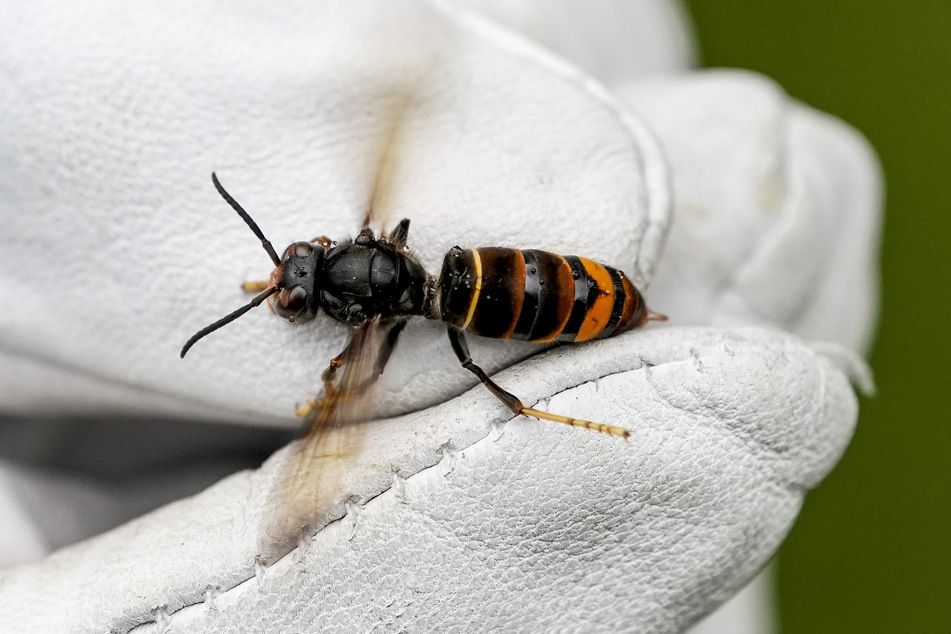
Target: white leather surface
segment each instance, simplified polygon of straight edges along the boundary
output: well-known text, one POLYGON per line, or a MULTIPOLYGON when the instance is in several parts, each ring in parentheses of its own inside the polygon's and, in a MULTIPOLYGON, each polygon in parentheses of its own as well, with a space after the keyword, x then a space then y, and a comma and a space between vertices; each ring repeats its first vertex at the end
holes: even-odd
POLYGON ((172 631, 365 631, 373 628, 435 630, 468 623, 477 629, 550 627, 673 631, 696 618, 698 608, 722 600, 766 563, 798 511, 803 493, 822 478, 845 446, 856 412, 855 396, 841 371, 792 337, 772 330, 667 329, 626 335, 587 346, 555 350, 501 373, 498 379, 520 393, 549 397, 552 410, 624 423, 634 432, 629 442, 537 421, 508 419, 488 393, 478 388, 429 410, 372 425, 359 466, 345 476, 354 499, 347 517, 322 529, 307 545, 255 576, 255 540, 277 455, 259 472, 237 474, 200 495, 162 509, 96 539, 62 550, 38 565, 14 570, 2 581, 2 595, 24 615, 35 609, 43 616, 32 623, 53 631, 88 623, 123 632, 161 605, 171 614, 172 631), (568 364, 591 381, 568 390, 560 368, 568 364), (203 602, 208 589, 225 589, 209 604, 203 602))
MULTIPOLYGON (((384 14, 327 2, 299 4, 284 12, 184 5, 177 12, 141 5, 132 16, 103 6, 4 8, 2 18, 25 25, 0 52, 10 82, 0 92, 9 147, 0 154, 0 241, 0 298, 6 308, 0 318, 0 401, 6 411, 158 410, 264 424, 286 424, 292 404, 312 394, 318 367, 342 347, 345 334, 325 323, 294 329, 261 309, 198 345, 183 363, 175 355, 187 335, 242 302, 235 282, 268 273, 265 253, 207 182, 212 167, 278 246, 295 239, 351 233, 361 216, 391 79, 398 68, 438 67, 417 115, 393 210, 412 217, 411 242, 431 269, 453 243, 533 246, 603 258, 645 282, 657 267, 649 302, 681 326, 713 325, 709 329, 657 327, 588 346, 552 351, 499 374, 499 381, 529 401, 552 397, 549 410, 630 426, 630 442, 510 416, 481 387, 417 413, 373 425, 358 469, 348 474, 350 512, 272 568, 254 568, 272 461, 259 472, 239 474, 202 493, 27 567, 0 575, 0 623, 20 631, 57 630, 223 631, 520 629, 535 625, 591 630, 677 631, 706 613, 751 578, 779 545, 807 491, 832 467, 851 435, 856 405, 845 374, 864 379, 849 349, 862 349, 874 325, 874 261, 879 201, 876 163, 864 143, 845 127, 798 105, 756 76, 717 73, 625 85, 620 92, 642 118, 620 110, 619 101, 578 71, 484 22, 420 3, 388 3, 384 14), (812 346, 779 331, 736 329, 739 324, 770 325, 846 346, 812 346), (404 57, 391 58, 378 33, 393 20, 406 26, 395 36, 404 57), (22 263, 36 260, 55 253, 59 267, 32 266, 25 286, 22 263), (670 199, 677 214, 666 250, 661 254, 670 199)), ((442 401, 470 385, 435 325, 418 323, 408 331, 380 387, 391 414, 442 401)), ((528 350, 479 341, 472 353, 486 369, 502 367, 528 350)))
POLYGON ((533 41, 553 51, 612 87, 636 77, 677 73, 695 64, 698 57, 686 10, 679 0, 599 0, 581 3, 574 0, 454 0, 455 4, 467 7, 524 35, 533 41))
POLYGON ((864 138, 829 116, 792 101, 773 81, 746 71, 722 70, 700 72, 691 77, 625 83, 617 91, 644 116, 661 139, 670 162, 674 184, 675 222, 652 289, 652 300, 671 313, 671 323, 720 325, 765 324, 779 326, 806 338, 833 341, 858 351, 865 350, 875 329, 878 301, 878 250, 882 188, 877 159, 864 138))
MULTIPOLYGON (((289 422, 294 405, 315 392, 314 360, 331 358, 346 344, 346 329, 324 321, 298 329, 259 310, 198 345, 183 363, 176 354, 190 334, 247 301, 237 286, 245 278, 265 278, 272 268, 258 241, 210 185, 212 169, 278 247, 322 234, 342 238, 359 230, 395 102, 408 93, 418 106, 409 108, 388 213, 392 222, 411 217, 410 245, 434 273, 449 247, 502 244, 581 254, 613 264, 641 283, 649 278, 667 230, 669 211, 666 168, 653 139, 613 96, 561 61, 479 21, 419 1, 369 3, 288 2, 281 10, 184 2, 174 13, 164 2, 125 8, 71 5, 7 7, 3 22, 22 25, 4 47, 10 79, 3 97, 2 135, 8 140, 0 184, 8 194, 0 255, 0 301, 19 308, 4 315, 3 370, 13 384, 41 385, 47 372, 83 375, 63 382, 55 394, 21 385, 5 390, 6 407, 34 412, 158 405, 203 416, 289 422), (29 284, 22 284, 23 264, 52 248, 56 264, 29 267, 29 284), (114 388, 85 390, 96 378, 114 388)), ((390 412, 410 410, 458 393, 469 380, 431 324, 411 325, 401 351, 379 387, 390 412)), ((476 344, 473 353, 494 370, 530 353, 534 346, 476 344)))

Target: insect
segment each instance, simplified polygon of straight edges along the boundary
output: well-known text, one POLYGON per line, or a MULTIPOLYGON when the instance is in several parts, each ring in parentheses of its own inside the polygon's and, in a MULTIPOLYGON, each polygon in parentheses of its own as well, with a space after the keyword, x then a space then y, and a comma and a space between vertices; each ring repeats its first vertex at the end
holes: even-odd
POLYGON ((495 383, 471 358, 465 334, 542 343, 574 343, 608 337, 666 317, 649 310, 641 294, 620 270, 577 256, 563 256, 541 250, 494 247, 463 249, 456 245, 445 255, 439 277, 431 276, 407 247, 410 219, 404 219, 389 233, 376 237, 369 226, 369 216, 355 239, 335 242, 326 237, 290 244, 280 258, 257 224, 212 175, 215 188, 253 231, 276 267, 267 282, 246 285, 246 290, 264 290, 244 306, 195 333, 181 349, 181 358, 199 340, 267 300, 275 314, 297 324, 314 319, 320 312, 355 329, 350 343, 323 371, 324 396, 298 410, 299 415, 331 419, 332 414, 318 411, 360 396, 380 377, 408 320, 417 316, 445 322, 451 346, 460 363, 513 413, 577 426, 626 438, 630 433, 624 428, 554 414, 524 406, 521 400, 495 383), (352 379, 343 389, 335 383, 336 372, 367 352, 375 354, 375 360, 355 384, 352 379), (370 339, 378 349, 367 351, 370 339))
POLYGON ((247 304, 195 333, 182 348, 181 357, 199 340, 267 301, 275 314, 295 323, 307 322, 322 313, 353 328, 351 340, 322 373, 323 395, 297 409, 304 422, 303 436, 274 489, 278 506, 261 529, 261 557, 274 559, 289 551, 302 536, 329 520, 330 504, 340 493, 339 482, 354 464, 360 443, 355 430, 362 397, 382 373, 408 321, 418 316, 446 323, 450 345, 460 363, 513 413, 573 425, 625 438, 630 434, 623 428, 554 414, 524 406, 521 400, 498 385, 471 358, 465 335, 542 342, 580 342, 611 336, 666 317, 648 310, 641 294, 619 270, 582 257, 559 255, 542 250, 487 247, 473 249, 451 248, 445 255, 439 277, 429 274, 407 246, 410 221, 404 218, 388 233, 376 236, 370 226, 380 191, 387 188, 378 174, 373 201, 357 237, 337 243, 324 236, 290 244, 280 258, 257 224, 212 174, 214 187, 251 229, 276 267, 266 282, 245 283, 245 291, 260 292, 247 304))

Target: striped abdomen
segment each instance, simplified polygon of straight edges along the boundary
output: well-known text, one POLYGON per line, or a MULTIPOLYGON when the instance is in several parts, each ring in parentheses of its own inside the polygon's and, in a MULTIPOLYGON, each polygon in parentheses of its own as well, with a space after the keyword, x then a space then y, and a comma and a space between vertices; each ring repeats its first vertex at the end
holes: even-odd
POLYGON ((443 320, 468 332, 486 337, 544 342, 578 342, 605 337, 643 324, 648 314, 642 296, 619 270, 576 256, 563 256, 544 251, 494 247, 466 250, 456 247, 445 256, 439 283, 441 316, 443 320))

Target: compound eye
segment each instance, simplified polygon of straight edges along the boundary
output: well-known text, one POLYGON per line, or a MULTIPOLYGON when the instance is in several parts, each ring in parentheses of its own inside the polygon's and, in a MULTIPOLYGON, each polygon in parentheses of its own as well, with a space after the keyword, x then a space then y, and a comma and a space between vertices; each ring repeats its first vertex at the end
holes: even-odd
POLYGON ((278 299, 274 304, 275 313, 284 318, 291 320, 297 317, 306 306, 307 293, 303 287, 296 285, 293 289, 283 289, 278 295, 278 299))
POLYGON ((292 257, 309 257, 313 252, 313 245, 306 242, 296 242, 288 246, 283 255, 282 260, 292 257))

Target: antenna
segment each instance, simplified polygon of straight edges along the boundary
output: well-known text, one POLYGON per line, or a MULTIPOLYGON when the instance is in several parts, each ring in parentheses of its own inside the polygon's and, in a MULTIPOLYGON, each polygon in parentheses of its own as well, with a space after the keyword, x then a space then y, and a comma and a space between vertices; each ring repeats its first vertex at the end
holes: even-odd
MULTIPOLYGON (((187 341, 180 353, 180 357, 184 358, 189 349, 199 340, 240 317, 251 309, 256 307, 269 297, 280 290, 280 287, 274 286, 267 289, 255 297, 247 304, 197 332, 187 341)), ((238 214, 261 241, 263 247, 276 267, 281 267, 281 261, 270 242, 266 238, 261 230, 250 216, 221 185, 215 173, 212 171, 212 182, 219 193, 238 214)))
POLYGON ((273 262, 275 266, 280 266, 281 262, 272 245, 265 237, 263 233, 258 226, 250 216, 221 185, 214 171, 212 177, 213 184, 219 193, 247 224, 254 233, 261 241, 263 247, 273 262))
POLYGON ((255 297, 246 305, 236 310, 225 317, 207 326, 196 333, 189 339, 181 350, 180 357, 183 359, 187 352, 196 342, 212 332, 235 320, 253 308, 259 305, 270 296, 278 291, 279 287, 271 287, 266 290, 255 297))

